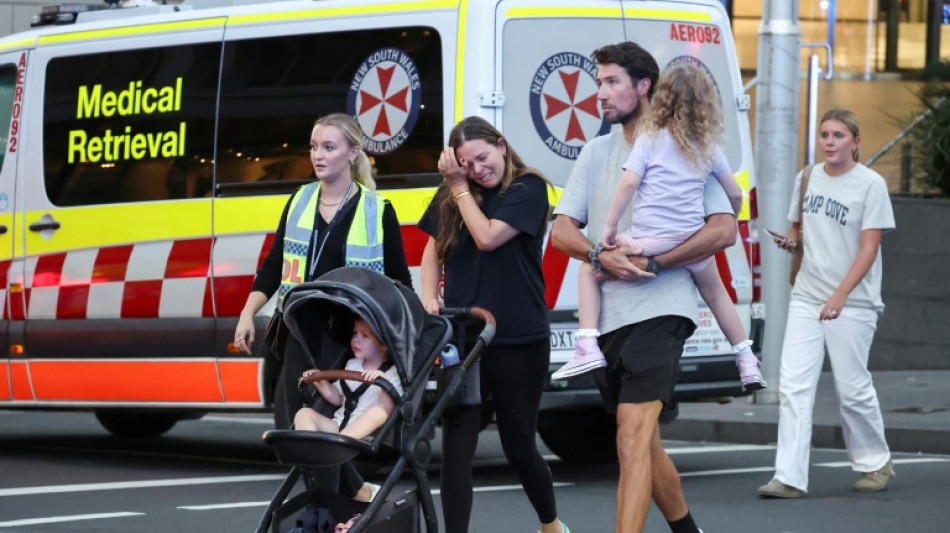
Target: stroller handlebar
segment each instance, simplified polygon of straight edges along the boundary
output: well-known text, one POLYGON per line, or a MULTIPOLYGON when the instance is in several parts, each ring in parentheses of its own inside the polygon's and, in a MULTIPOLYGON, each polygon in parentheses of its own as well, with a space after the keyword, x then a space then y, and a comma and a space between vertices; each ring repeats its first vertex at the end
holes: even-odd
POLYGON ((471 317, 484 322, 485 326, 479 336, 485 343, 485 345, 489 345, 495 336, 496 329, 496 325, 494 317, 488 310, 479 307, 463 308, 455 308, 445 307, 440 309, 440 315, 456 318, 462 318, 471 317))
POLYGON ((350 370, 326 370, 324 371, 317 371, 305 377, 301 377, 299 381, 303 383, 311 384, 317 381, 326 380, 341 380, 354 381, 364 383, 370 383, 378 386, 384 390, 397 404, 400 403, 400 395, 393 385, 386 379, 382 377, 372 380, 365 380, 361 372, 350 370))

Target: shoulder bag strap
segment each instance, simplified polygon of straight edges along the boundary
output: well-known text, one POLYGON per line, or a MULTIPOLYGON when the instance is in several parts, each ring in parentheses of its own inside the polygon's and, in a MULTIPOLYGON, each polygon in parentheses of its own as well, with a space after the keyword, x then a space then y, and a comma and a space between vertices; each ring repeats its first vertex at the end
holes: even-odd
POLYGON ((803 233, 803 228, 804 224, 803 213, 804 199, 808 186, 809 180, 813 165, 808 165, 803 170, 802 178, 800 183, 799 208, 798 212, 799 214, 800 234, 803 233))

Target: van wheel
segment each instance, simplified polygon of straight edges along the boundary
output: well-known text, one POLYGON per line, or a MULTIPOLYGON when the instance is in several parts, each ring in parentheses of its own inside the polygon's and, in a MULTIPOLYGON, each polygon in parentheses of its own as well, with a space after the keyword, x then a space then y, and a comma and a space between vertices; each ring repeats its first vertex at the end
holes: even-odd
POLYGON ((602 409, 574 410, 563 409, 544 411, 539 414, 538 432, 544 444, 555 454, 566 462, 591 464, 615 462, 617 458, 616 447, 616 417, 602 409))
POLYGON ((113 435, 120 437, 148 438, 160 436, 170 430, 182 417, 179 413, 165 413, 127 412, 103 410, 96 410, 95 415, 100 424, 113 435))

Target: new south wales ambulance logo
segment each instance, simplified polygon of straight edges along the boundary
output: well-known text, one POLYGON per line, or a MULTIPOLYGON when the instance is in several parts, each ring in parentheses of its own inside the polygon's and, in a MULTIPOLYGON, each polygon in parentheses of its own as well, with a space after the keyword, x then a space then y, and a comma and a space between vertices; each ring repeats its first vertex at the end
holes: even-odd
POLYGON ((347 105, 348 114, 356 117, 364 133, 364 147, 367 152, 380 155, 392 152, 404 143, 415 126, 421 101, 421 85, 418 70, 411 56, 396 48, 384 48, 375 51, 364 59, 354 75, 349 90, 347 105))
POLYGON ((575 160, 584 144, 595 137, 607 133, 611 126, 602 116, 597 99, 596 64, 585 56, 572 52, 561 52, 548 57, 534 73, 531 85, 529 103, 534 126, 541 139, 550 150, 564 158, 575 160))

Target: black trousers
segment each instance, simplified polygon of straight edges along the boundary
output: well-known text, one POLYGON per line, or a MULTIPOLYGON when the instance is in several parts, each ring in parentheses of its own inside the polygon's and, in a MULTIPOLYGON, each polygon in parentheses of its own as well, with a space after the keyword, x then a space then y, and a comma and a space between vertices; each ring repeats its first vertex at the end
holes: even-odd
POLYGON ((481 356, 481 392, 483 404, 474 406, 455 406, 445 412, 442 419, 443 457, 441 484, 441 498, 447 533, 467 533, 469 524, 473 497, 472 463, 482 423, 484 403, 489 399, 494 406, 501 442, 506 458, 515 471, 540 521, 547 524, 557 518, 552 474, 537 448, 535 438, 542 388, 547 378, 550 356, 549 339, 537 343, 513 346, 489 346, 481 356))

